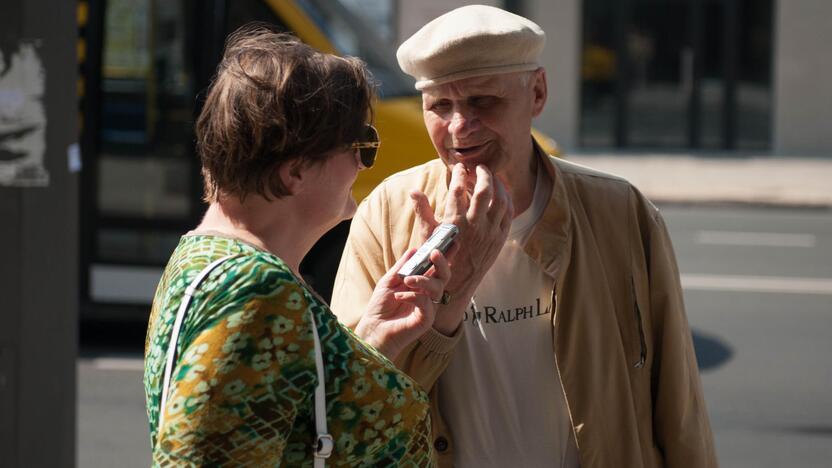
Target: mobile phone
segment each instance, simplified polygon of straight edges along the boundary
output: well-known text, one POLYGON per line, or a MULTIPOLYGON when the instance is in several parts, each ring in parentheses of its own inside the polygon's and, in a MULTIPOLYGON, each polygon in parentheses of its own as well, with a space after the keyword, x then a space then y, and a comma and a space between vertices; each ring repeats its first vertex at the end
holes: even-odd
POLYGON ((438 226, 430 237, 401 268, 397 274, 401 277, 424 274, 432 265, 429 257, 432 250, 438 250, 445 254, 459 231, 459 229, 453 224, 446 223, 438 226))

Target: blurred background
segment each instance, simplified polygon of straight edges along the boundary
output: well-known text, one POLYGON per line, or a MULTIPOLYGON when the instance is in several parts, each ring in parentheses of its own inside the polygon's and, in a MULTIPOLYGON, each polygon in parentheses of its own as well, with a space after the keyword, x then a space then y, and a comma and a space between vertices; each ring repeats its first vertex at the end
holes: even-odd
MULTIPOLYGON (((192 128, 228 33, 255 19, 292 32, 319 50, 363 57, 381 86, 376 118, 383 142, 377 166, 362 173, 353 191, 360 199, 387 175, 430 159, 434 154, 422 124, 419 96, 395 62, 395 47, 430 19, 469 2, 453 0, 93 0, 76 2, 4 0, 0 11, 0 294, 0 466, 149 466, 150 458, 141 374, 146 321, 157 280, 180 235, 197 224, 205 208, 192 128)), ((830 466, 832 442, 832 224, 832 62, 830 58, 832 3, 825 0, 508 0, 482 2, 527 16, 547 31, 543 63, 548 75, 549 103, 535 123, 535 137, 552 152, 574 161, 627 177, 660 206, 672 233, 721 465, 728 467, 830 466)), ((301 266, 305 277, 327 298, 348 227, 346 222, 324 237, 301 266)))

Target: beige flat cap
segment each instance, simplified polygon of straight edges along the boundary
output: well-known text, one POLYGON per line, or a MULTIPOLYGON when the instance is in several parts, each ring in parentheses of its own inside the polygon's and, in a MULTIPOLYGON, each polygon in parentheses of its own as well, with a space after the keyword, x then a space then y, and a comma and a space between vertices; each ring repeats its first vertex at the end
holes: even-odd
POLYGON ((471 5, 458 8, 436 18, 424 26, 400 46, 397 52, 398 63, 404 72, 414 77, 417 81, 415 86, 418 90, 465 78, 485 75, 534 70, 539 67, 538 60, 545 43, 545 33, 537 24, 525 18, 494 7, 481 5, 471 5))

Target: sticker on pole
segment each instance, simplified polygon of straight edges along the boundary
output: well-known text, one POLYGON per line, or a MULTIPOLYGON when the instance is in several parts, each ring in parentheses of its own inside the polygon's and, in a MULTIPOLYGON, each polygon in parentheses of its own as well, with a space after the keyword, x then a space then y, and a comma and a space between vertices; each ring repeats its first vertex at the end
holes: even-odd
POLYGON ((44 166, 46 143, 46 115, 43 101, 45 85, 45 71, 37 49, 38 45, 37 41, 21 41, 14 47, 0 47, 0 186, 35 187, 49 185, 49 175, 44 166))

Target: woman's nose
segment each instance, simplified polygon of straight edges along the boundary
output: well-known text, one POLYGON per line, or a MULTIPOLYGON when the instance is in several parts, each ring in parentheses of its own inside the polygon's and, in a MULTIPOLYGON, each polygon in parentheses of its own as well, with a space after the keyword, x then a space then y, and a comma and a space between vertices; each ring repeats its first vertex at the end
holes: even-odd
POLYGON ((355 147, 354 152, 354 157, 356 160, 358 167, 359 172, 361 170, 366 169, 366 167, 363 163, 361 158, 360 149, 355 147))

